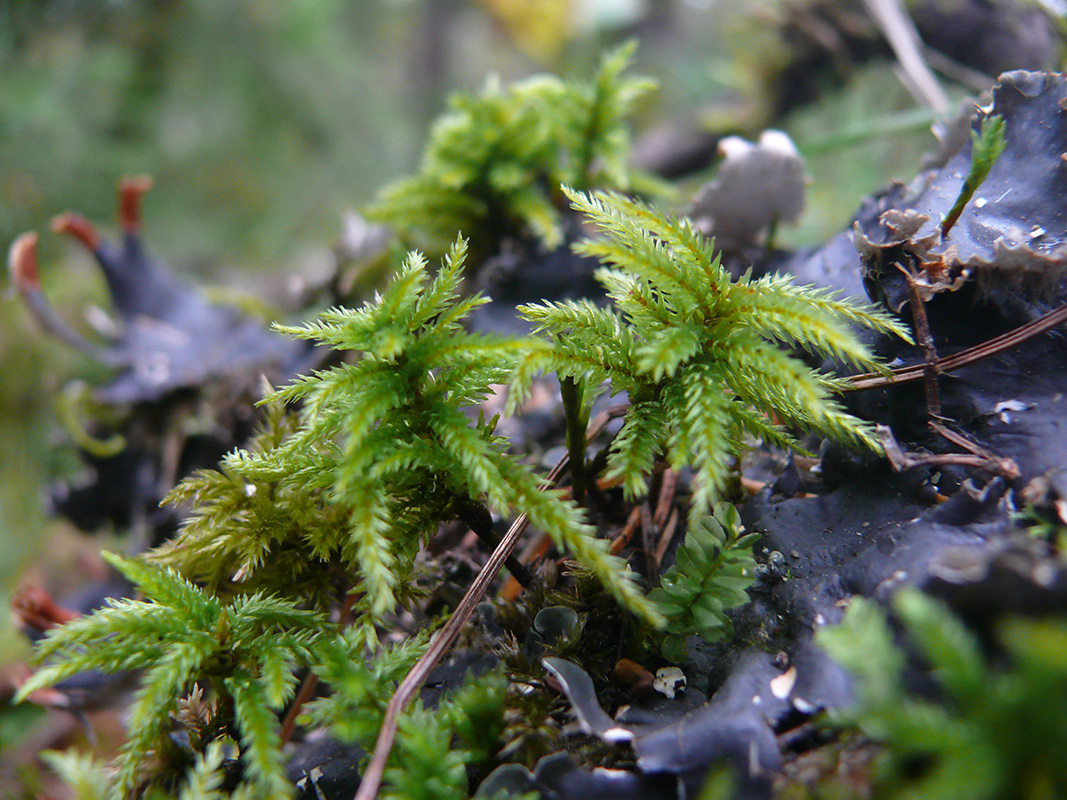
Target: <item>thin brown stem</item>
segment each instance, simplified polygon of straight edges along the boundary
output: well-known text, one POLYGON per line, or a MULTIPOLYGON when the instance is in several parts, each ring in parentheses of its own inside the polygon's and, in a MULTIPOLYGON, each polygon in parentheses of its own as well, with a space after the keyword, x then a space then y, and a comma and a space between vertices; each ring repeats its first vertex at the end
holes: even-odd
POLYGON ((878 433, 889 461, 894 471, 899 472, 921 467, 956 466, 975 468, 1013 480, 1019 476, 1019 469, 1013 460, 999 457, 941 426, 932 422, 930 427, 953 443, 964 447, 970 452, 964 453, 932 454, 924 453, 910 453, 903 450, 887 426, 877 425, 878 433))
POLYGON ((625 524, 618 534, 613 540, 609 550, 612 555, 618 555, 629 543, 634 533, 640 525, 641 519, 640 507, 634 506, 625 524))
POLYGON ((678 482, 678 474, 673 470, 667 467, 661 475, 661 484, 655 512, 653 516, 653 522, 657 530, 662 530, 666 523, 671 512, 676 494, 678 482))
POLYGON ((900 266, 908 285, 912 308, 912 313, 918 342, 923 350, 925 364, 923 376, 928 414, 932 417, 941 417, 941 406, 937 377, 939 372, 938 365, 938 358, 926 311, 925 302, 920 292, 915 275, 910 269, 900 266))
MULTIPOLYGON (((936 366, 939 372, 950 372, 1009 349, 1062 324, 1067 322, 1067 303, 1035 320, 999 336, 955 354, 937 359, 936 366)), ((866 373, 849 377, 847 391, 857 391, 905 383, 922 379, 926 373, 927 367, 926 363, 892 370, 890 374, 866 373)))
POLYGON ((653 555, 654 566, 657 571, 660 567, 663 559, 673 539, 679 520, 679 512, 677 508, 673 508, 668 519, 665 527, 653 555))

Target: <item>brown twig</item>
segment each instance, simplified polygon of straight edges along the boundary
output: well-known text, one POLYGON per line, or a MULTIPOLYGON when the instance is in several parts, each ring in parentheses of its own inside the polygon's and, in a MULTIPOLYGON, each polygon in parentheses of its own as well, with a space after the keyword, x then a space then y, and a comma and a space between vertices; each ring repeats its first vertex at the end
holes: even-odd
POLYGON ((661 484, 655 512, 653 516, 653 523, 657 530, 663 530, 673 507, 678 483, 678 473, 668 468, 662 472, 660 480, 661 484))
MULTIPOLYGON (((936 367, 939 372, 948 372, 965 366, 1009 349, 1049 330, 1067 322, 1067 304, 1047 313, 1040 318, 980 344, 951 355, 937 359, 936 367)), ((867 373, 849 377, 846 391, 857 391, 905 383, 923 379, 929 366, 924 363, 892 370, 889 375, 877 373, 867 373)))
POLYGON ((1013 460, 999 457, 974 443, 936 423, 931 423, 931 428, 952 442, 968 450, 968 453, 928 454, 909 453, 903 450, 888 427, 883 425, 876 426, 877 432, 882 442, 887 458, 895 472, 899 472, 920 467, 949 466, 961 466, 975 468, 1010 479, 1016 478, 1020 475, 1018 467, 1013 460))
POLYGON ((924 371, 923 376, 928 414, 932 417, 941 417, 941 406, 937 377, 939 372, 938 365, 938 357, 926 311, 926 303, 920 291, 916 274, 908 267, 898 264, 898 268, 904 275, 908 286, 917 341, 924 352, 924 371))
POLYGON ((679 512, 677 508, 673 508, 653 555, 653 563, 655 570, 658 570, 675 534, 679 518, 679 512))
POLYGON ((948 441, 966 450, 971 454, 983 460, 983 464, 980 468, 1011 480, 1019 477, 1020 471, 1013 459, 1001 457, 974 442, 967 437, 935 421, 930 421, 928 424, 931 430, 938 434, 948 441))
POLYGON ((624 526, 613 540, 609 550, 612 555, 617 555, 626 547, 640 523, 641 519, 641 507, 635 506, 631 511, 624 526))
MULTIPOLYGON (((414 697, 430 672, 449 649, 472 614, 506 559, 528 526, 528 518, 523 514, 516 519, 473 582, 449 619, 433 636, 427 649, 397 688, 386 710, 376 744, 354 800, 374 800, 378 793, 387 761, 395 739, 400 713, 414 697)), ((624 407, 610 409, 599 414, 591 425, 587 434, 589 438, 595 437, 611 419, 626 411, 624 407)), ((565 455, 546 477, 543 487, 547 488, 555 484, 568 468, 569 456, 565 455)))

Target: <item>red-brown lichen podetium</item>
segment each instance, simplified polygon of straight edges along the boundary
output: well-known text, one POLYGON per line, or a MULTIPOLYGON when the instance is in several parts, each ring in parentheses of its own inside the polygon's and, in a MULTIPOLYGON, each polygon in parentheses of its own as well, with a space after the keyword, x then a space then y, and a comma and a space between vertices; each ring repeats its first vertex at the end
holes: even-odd
MULTIPOLYGON (((106 363, 115 363, 115 358, 108 352, 91 343, 64 321, 50 304, 45 296, 41 282, 37 252, 38 234, 31 231, 19 235, 10 247, 8 257, 8 269, 13 283, 24 303, 43 330, 55 336, 76 349, 86 353, 106 363)), ((88 223, 80 225, 73 215, 64 215, 63 232, 71 234, 91 247, 89 243, 96 230, 88 223)))
POLYGON ((17 237, 10 247, 8 257, 8 268, 14 284, 19 293, 25 297, 29 293, 38 293, 42 291, 37 255, 38 236, 36 232, 26 232, 17 237))
POLYGON ((99 246, 101 238, 95 227, 84 217, 78 214, 68 212, 57 216, 52 219, 50 226, 51 230, 56 233, 70 236, 80 242, 91 251, 96 251, 99 246))
MULTIPOLYGON (((153 182, 149 176, 143 175, 121 178, 118 184, 117 215, 122 230, 129 235, 139 234, 142 226, 142 207, 144 195, 152 188, 153 182)), ((91 251, 96 252, 101 242, 101 237, 95 226, 82 215, 68 212, 54 217, 51 222, 51 230, 56 233, 70 236, 82 244, 91 251)))
POLYGON ((79 613, 60 606, 43 587, 36 585, 28 585, 17 591, 13 596, 11 602, 12 615, 21 627, 35 630, 42 633, 80 617, 79 613))
POLYGON ((141 227, 142 217, 141 213, 143 197, 153 186, 152 177, 145 175, 124 177, 120 179, 118 197, 118 216, 120 224, 124 231, 131 234, 139 232, 141 227))

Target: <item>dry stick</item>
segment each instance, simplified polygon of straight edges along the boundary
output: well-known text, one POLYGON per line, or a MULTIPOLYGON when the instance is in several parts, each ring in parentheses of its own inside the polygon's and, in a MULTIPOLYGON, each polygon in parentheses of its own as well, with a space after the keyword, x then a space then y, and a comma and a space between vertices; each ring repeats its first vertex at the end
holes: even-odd
POLYGON ((984 460, 984 464, 981 468, 1011 480, 1019 477, 1020 471, 1013 459, 998 456, 992 452, 972 441, 967 437, 948 428, 944 425, 932 420, 927 424, 931 430, 953 444, 984 460))
POLYGON ((898 268, 904 275, 907 283, 912 304, 912 311, 918 342, 924 352, 925 367, 924 372, 924 385, 928 414, 932 417, 941 417, 941 407, 938 383, 938 358, 926 311, 925 302, 918 287, 916 275, 908 268, 898 264, 898 268))
MULTIPOLYGON (((644 553, 649 555, 653 550, 652 543, 653 537, 656 532, 653 522, 652 509, 647 499, 639 505, 642 536, 641 546, 644 553)), ((652 560, 646 558, 644 561, 646 579, 650 581, 654 578, 652 560)))
POLYGON ((675 534, 679 518, 679 513, 677 508, 673 508, 667 522, 653 556, 653 561, 656 569, 658 570, 675 534))
POLYGON ((919 467, 954 466, 962 466, 980 469, 1010 479, 1019 477, 1019 470, 1013 460, 999 457, 940 426, 934 427, 937 423, 931 423, 931 428, 953 443, 968 449, 970 453, 930 454, 919 454, 905 452, 896 440, 888 426, 878 425, 877 431, 889 461, 894 471, 899 472, 919 467))
MULTIPOLYGON (((1016 346, 1067 321, 1067 305, 1064 305, 1027 324, 980 344, 947 357, 939 358, 936 362, 936 369, 940 372, 952 371, 1016 346)), ((904 383, 923 379, 929 368, 928 363, 895 369, 888 375, 876 373, 868 373, 852 376, 847 379, 850 385, 845 387, 845 391, 857 391, 904 383)))
POLYGON ((663 472, 661 478, 661 486, 656 508, 653 518, 653 523, 658 531, 662 531, 672 510, 678 483, 678 473, 668 467, 663 472))
POLYGON ((613 555, 617 555, 626 547, 640 523, 641 519, 641 511, 640 507, 635 505, 632 510, 624 526, 619 533, 613 540, 608 551, 613 555))
MULTIPOLYGON (((446 624, 434 634, 426 651, 399 685, 388 705, 373 753, 354 800, 375 800, 384 774, 385 766, 396 736, 400 713, 414 697, 431 671, 452 645, 482 598, 504 562, 529 524, 527 516, 523 513, 514 522, 473 582, 446 624)), ((618 407, 602 412, 590 426, 587 435, 590 439, 595 437, 612 418, 625 412, 625 407, 618 407)), ((569 456, 565 455, 550 472, 542 485, 545 489, 558 481, 568 466, 569 456)))
POLYGON ((946 113, 951 103, 924 59, 921 40, 914 24, 901 0, 864 0, 868 11, 889 43, 907 80, 904 81, 906 88, 915 95, 917 100, 940 113, 946 113))

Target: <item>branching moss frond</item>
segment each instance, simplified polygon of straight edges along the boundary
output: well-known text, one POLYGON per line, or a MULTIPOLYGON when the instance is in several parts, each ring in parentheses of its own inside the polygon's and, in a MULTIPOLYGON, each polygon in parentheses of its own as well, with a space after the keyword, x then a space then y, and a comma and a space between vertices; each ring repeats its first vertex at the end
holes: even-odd
POLYGON ((177 706, 178 699, 183 696, 212 652, 200 642, 173 641, 173 637, 164 654, 145 672, 128 715, 128 734, 121 751, 121 762, 118 776, 120 784, 128 792, 136 786, 144 764, 155 750, 170 725, 170 716, 177 706))
MULTIPOLYGON (((423 797, 460 800, 471 796, 467 768, 477 768, 484 774, 492 764, 504 723, 504 701, 507 682, 503 675, 495 672, 468 678, 463 686, 446 694, 431 714, 419 702, 402 713, 398 738, 389 760, 380 796, 394 798, 423 797)), ((335 691, 309 705, 306 716, 315 724, 329 724, 334 734, 345 740, 354 740, 370 751, 374 743, 389 698, 397 681, 401 680, 425 648, 431 631, 426 629, 410 639, 377 652, 369 659, 365 643, 350 631, 318 642, 318 675, 335 691)))
POLYGON ((581 135, 569 142, 565 152, 573 157, 566 164, 560 182, 586 189, 596 185, 626 189, 631 188, 633 176, 628 164, 630 145, 629 129, 624 124, 638 100, 656 88, 656 81, 641 77, 623 77, 633 58, 637 45, 636 40, 632 40, 603 56, 591 90, 575 97, 581 102, 575 117, 585 121, 584 129, 573 127, 567 130, 573 136, 576 132, 581 135))
POLYGON ((733 312, 748 320, 761 335, 772 337, 784 343, 798 345, 815 354, 829 357, 863 370, 885 370, 883 366, 872 360, 869 351, 858 343, 849 325, 859 326, 912 341, 906 327, 883 310, 871 305, 837 300, 835 291, 795 286, 789 276, 772 275, 750 282, 743 276, 731 298, 737 304, 733 312), (745 285, 752 291, 744 292, 745 285))
POLYGON ((202 754, 198 754, 195 762, 187 771, 184 782, 178 795, 178 800, 221 800, 224 796, 222 792, 224 776, 222 769, 225 753, 225 745, 220 742, 212 742, 202 754))
POLYGON ((549 344, 533 347, 517 374, 520 394, 538 368, 598 385, 608 381, 612 391, 626 391, 640 412, 628 415, 609 457, 609 475, 623 478, 629 493, 641 493, 654 447, 662 447, 672 467, 695 467, 694 510, 707 511, 725 482, 743 433, 758 435, 775 444, 794 446, 796 441, 776 423, 783 422, 853 446, 881 450, 869 426, 844 411, 833 399, 841 380, 812 369, 779 348, 776 343, 798 344, 815 353, 869 369, 879 368, 876 359, 856 338, 851 325, 907 336, 902 326, 882 311, 837 300, 831 292, 796 286, 783 277, 732 280, 714 253, 712 244, 698 235, 687 221, 666 217, 641 202, 610 192, 587 194, 563 188, 576 209, 588 215, 603 237, 576 245, 580 252, 598 257, 612 268, 597 272, 622 319, 608 311, 575 304, 543 304, 524 306, 521 312, 541 330, 555 336, 549 344), (626 331, 623 348, 617 345, 619 329, 626 331))
POLYGON ((733 407, 736 401, 723 390, 724 380, 722 365, 705 361, 695 361, 680 377, 680 386, 684 394, 683 416, 678 419, 675 426, 677 430, 686 432, 683 446, 672 448, 671 461, 673 469, 679 470, 689 463, 695 468, 697 478, 693 491, 692 506, 699 511, 711 507, 717 492, 727 481, 731 468, 731 457, 739 447, 738 425, 733 407))
POLYGON ((896 593, 892 606, 906 637, 932 669, 931 675, 943 691, 937 696, 912 694, 905 676, 905 665, 914 661, 896 641, 885 611, 873 600, 853 597, 842 624, 817 630, 817 641, 855 677, 855 705, 832 713, 837 724, 857 727, 868 736, 887 745, 874 787, 879 796, 926 798, 947 797, 981 798, 1061 796, 1067 787, 1061 756, 1067 742, 1062 721, 1067 702, 1067 663, 1064 659, 1067 629, 1062 620, 1005 619, 996 632, 995 659, 988 662, 977 639, 945 604, 909 587, 896 593))
POLYGON ((564 186, 564 191, 571 200, 575 209, 589 216, 606 238, 581 242, 575 248, 580 254, 596 257, 605 263, 621 268, 647 283, 655 291, 660 293, 676 314, 699 310, 708 318, 712 313, 707 303, 711 297, 707 289, 704 276, 697 266, 679 258, 679 254, 651 230, 638 223, 634 217, 634 209, 646 209, 641 204, 614 193, 581 194, 564 186))
POLYGON ((622 478, 627 498, 642 497, 647 491, 647 476, 651 474, 656 459, 665 446, 666 417, 663 403, 647 401, 634 403, 627 409, 624 426, 612 442, 607 477, 611 479, 622 478))
MULTIPOLYGON (((298 380, 294 391, 284 388, 270 396, 269 402, 300 399, 293 432, 269 446, 232 454, 223 462, 221 474, 202 473, 176 495, 201 502, 166 557, 169 562, 197 567, 207 560, 226 563, 226 555, 238 556, 242 580, 250 589, 291 587, 293 574, 312 574, 332 564, 355 576, 363 596, 364 624, 381 618, 411 589, 410 571, 421 542, 444 520, 484 498, 500 513, 524 512, 593 572, 626 607, 657 620, 620 560, 609 557, 574 504, 538 490, 538 478, 510 455, 484 419, 472 422, 474 408, 524 360, 538 365, 539 345, 466 332, 461 322, 480 299, 460 299, 466 245, 459 240, 432 279, 424 259, 413 253, 393 283, 374 301, 357 310, 334 309, 294 331, 304 338, 341 348, 357 347, 354 360, 298 380), (238 515, 242 536, 233 536, 225 514, 238 515)), ((588 358, 606 361, 600 372, 604 377, 627 369, 629 337, 617 316, 586 304, 556 308, 558 316, 575 315, 593 326, 592 336, 577 323, 567 345, 583 363, 574 373, 588 371, 588 358)))
POLYGON ((284 800, 292 796, 293 789, 287 778, 275 710, 281 706, 270 702, 261 682, 244 672, 239 671, 223 680, 233 702, 235 720, 240 733, 241 753, 242 762, 251 780, 266 798, 284 800))
POLYGON ((492 79, 479 95, 455 95, 449 101, 449 110, 433 123, 418 175, 392 184, 365 212, 368 218, 389 224, 424 249, 439 254, 461 232, 479 241, 493 241, 503 236, 534 237, 550 248, 562 243, 561 211, 555 188, 562 183, 588 189, 596 186, 630 190, 636 182, 652 185, 655 181, 642 179, 627 165, 631 141, 626 122, 636 101, 653 87, 649 80, 624 76, 635 46, 629 43, 606 55, 594 80, 589 83, 539 75, 507 87, 492 79))
POLYGON ((39 756, 42 762, 63 781, 72 791, 74 800, 115 800, 119 796, 113 772, 107 764, 98 761, 91 756, 79 753, 73 750, 65 751, 44 751, 39 756))
POLYGON ((117 763, 117 785, 125 796, 152 785, 154 768, 163 769, 167 748, 160 747, 171 731, 179 702, 196 687, 213 687, 217 694, 214 709, 233 709, 234 719, 215 720, 215 734, 233 727, 241 731, 241 757, 246 769, 244 780, 255 787, 257 795, 283 799, 291 795, 279 748, 277 713, 292 696, 296 684, 295 669, 310 665, 326 622, 325 618, 280 598, 254 594, 225 602, 190 583, 171 569, 161 569, 141 561, 108 555, 108 560, 126 577, 152 598, 145 601, 122 600, 51 631, 36 657, 49 661, 24 684, 19 698, 89 668, 107 671, 144 670, 129 713, 128 734, 117 763))

